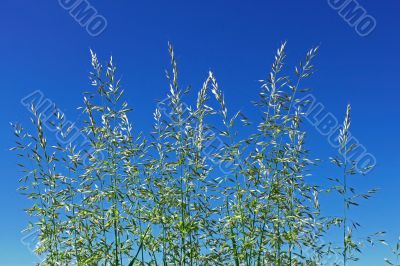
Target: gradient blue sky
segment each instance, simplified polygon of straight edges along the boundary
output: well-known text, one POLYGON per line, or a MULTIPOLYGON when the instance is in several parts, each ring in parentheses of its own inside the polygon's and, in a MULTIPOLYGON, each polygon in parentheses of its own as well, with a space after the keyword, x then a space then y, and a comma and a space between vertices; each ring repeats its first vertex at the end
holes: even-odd
MULTIPOLYGON (((369 176, 352 180, 353 184, 361 189, 378 186, 381 190, 375 198, 353 212, 353 217, 361 221, 363 233, 384 230, 388 231, 388 240, 393 242, 400 233, 399 191, 400 141, 399 135, 400 57, 400 4, 398 0, 359 0, 360 4, 377 20, 377 28, 368 37, 361 37, 328 5, 327 0, 311 1, 280 0, 228 1, 132 1, 90 1, 109 22, 106 31, 98 37, 92 37, 55 1, 2 0, 0 11, 0 48, 1 54, 0 75, 1 79, 0 116, 1 139, 0 150, 1 183, 0 188, 0 265, 32 265, 35 258, 21 242, 21 231, 29 220, 23 210, 29 203, 16 192, 18 175, 15 156, 8 151, 14 141, 9 122, 17 121, 28 123, 29 113, 20 103, 20 99, 37 88, 59 106, 73 122, 78 113, 75 109, 82 103, 82 92, 90 89, 87 75, 90 70, 89 49, 93 48, 104 61, 112 54, 122 76, 127 99, 135 111, 131 118, 141 130, 148 130, 151 124, 155 101, 167 94, 167 85, 163 71, 168 67, 167 40, 174 43, 183 84, 189 84, 198 89, 210 68, 214 71, 224 92, 230 110, 240 109, 252 115, 250 101, 256 99, 259 88, 258 80, 264 78, 268 72, 276 49, 283 40, 288 40, 289 65, 298 62, 310 46, 321 45, 320 53, 316 61, 317 73, 308 83, 314 90, 314 94, 325 107, 339 118, 343 117, 346 104, 351 102, 353 109, 352 133, 377 158, 378 166, 369 176)), ((326 140, 311 127, 308 142, 314 156, 324 159, 335 153, 326 140)), ((384 265, 382 258, 390 255, 385 248, 366 249, 360 262, 353 265, 372 266, 384 265)), ((322 177, 336 174, 332 169, 320 173, 322 177)), ((334 202, 328 205, 335 209, 334 202)))

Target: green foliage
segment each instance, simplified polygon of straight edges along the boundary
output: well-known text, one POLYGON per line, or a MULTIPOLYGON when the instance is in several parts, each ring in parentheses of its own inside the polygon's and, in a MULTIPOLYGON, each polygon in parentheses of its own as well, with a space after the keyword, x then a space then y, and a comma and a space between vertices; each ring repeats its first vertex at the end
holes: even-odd
POLYGON ((310 168, 316 166, 305 146, 306 135, 301 126, 304 116, 298 95, 306 91, 301 83, 314 73, 313 61, 318 49, 313 47, 307 54, 305 60, 296 67, 293 80, 284 72, 286 42, 278 49, 271 71, 263 82, 259 100, 255 105, 260 111, 260 120, 252 123, 240 112, 232 113, 228 111, 223 94, 214 74, 210 72, 198 94, 196 104, 190 107, 182 99, 190 91, 179 84, 177 64, 172 46, 169 45, 172 70, 167 76, 169 83, 168 100, 159 103, 154 113, 154 125, 152 133, 147 136, 136 131, 128 118, 130 109, 124 99, 120 80, 116 76, 116 69, 111 58, 104 70, 93 51, 91 81, 96 93, 85 93, 84 105, 81 109, 86 118, 80 131, 88 140, 80 147, 68 140, 72 126, 66 125, 63 115, 55 109, 49 122, 50 128, 44 129, 44 117, 32 105, 34 134, 27 132, 19 125, 14 125, 15 134, 18 138, 16 147, 24 174, 21 180, 21 190, 34 204, 25 211, 34 218, 30 228, 39 230, 39 242, 35 253, 44 255, 43 265, 303 265, 323 265, 325 258, 340 253, 344 264, 354 258, 353 251, 361 249, 353 242, 352 229, 348 229, 348 209, 359 197, 368 198, 374 191, 359 196, 347 184, 347 176, 355 173, 353 162, 348 162, 346 155, 353 147, 347 147, 350 119, 349 106, 340 139, 343 158, 332 159, 343 171, 343 179, 336 178, 338 185, 333 187, 343 196, 344 212, 341 218, 322 217, 318 198, 323 189, 306 181, 310 168), (338 252, 331 243, 323 242, 332 224, 343 226, 343 248, 338 252), (254 133, 245 138, 241 138, 240 126, 250 127, 254 133), (55 140, 51 133, 55 131, 61 132, 61 139, 55 140))
MULTIPOLYGON (((393 259, 385 258, 384 259, 385 263, 389 265, 399 266, 400 264, 400 238, 399 238, 395 246, 391 248, 391 251, 393 259)), ((383 241, 380 242, 385 243, 383 244, 388 245, 383 241)))

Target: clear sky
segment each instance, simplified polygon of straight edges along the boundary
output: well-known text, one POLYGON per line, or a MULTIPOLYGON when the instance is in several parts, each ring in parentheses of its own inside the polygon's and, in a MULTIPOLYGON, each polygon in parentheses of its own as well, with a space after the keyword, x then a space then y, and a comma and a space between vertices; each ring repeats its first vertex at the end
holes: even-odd
MULTIPOLYGON (((376 20, 376 28, 366 37, 361 36, 329 5, 327 0, 309 1, 279 0, 227 1, 216 0, 190 1, 126 1, 89 1, 108 22, 106 30, 97 37, 88 34, 57 1, 2 0, 0 10, 1 92, 0 103, 0 168, 0 265, 32 265, 35 258, 21 242, 21 230, 26 226, 28 219, 23 210, 29 203, 16 192, 18 175, 15 155, 8 151, 14 139, 8 122, 29 123, 29 113, 20 103, 21 98, 35 90, 40 90, 63 110, 68 118, 74 122, 78 113, 76 109, 82 103, 82 92, 92 89, 86 76, 90 70, 89 49, 93 49, 104 61, 112 54, 122 76, 127 100, 135 110, 131 118, 138 128, 149 131, 156 100, 164 98, 168 89, 163 71, 168 67, 167 41, 171 41, 175 47, 183 84, 191 85, 195 89, 199 88, 210 69, 214 71, 224 92, 230 110, 242 110, 246 113, 253 113, 250 101, 256 99, 259 88, 258 80, 263 79, 268 72, 276 49, 282 41, 288 40, 288 65, 297 63, 311 46, 320 45, 321 49, 316 61, 317 73, 307 84, 312 87, 316 98, 339 119, 343 117, 346 104, 351 103, 353 108, 352 133, 377 160, 377 168, 368 176, 352 180, 352 184, 361 189, 376 187, 381 189, 377 196, 364 205, 354 210, 353 215, 363 226, 361 233, 367 233, 382 230, 388 231, 387 239, 392 243, 400 233, 399 191, 400 141, 399 135, 400 59, 400 2, 396 0, 359 0, 359 4, 376 20)), ((308 141, 313 156, 325 160, 336 152, 322 135, 310 126, 308 141)), ((383 257, 391 256, 385 248, 378 247, 373 249, 366 249, 361 261, 353 265, 372 266, 383 265, 383 257)), ((337 173, 332 170, 318 172, 320 178, 337 173)), ((335 207, 331 201, 327 206, 335 207)))

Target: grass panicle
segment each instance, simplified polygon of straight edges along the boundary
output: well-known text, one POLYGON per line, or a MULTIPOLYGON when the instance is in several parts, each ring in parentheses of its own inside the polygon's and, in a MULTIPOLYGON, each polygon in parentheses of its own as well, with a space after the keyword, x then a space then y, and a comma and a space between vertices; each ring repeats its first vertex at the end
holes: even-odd
POLYGON ((188 103, 189 86, 183 86, 179 77, 178 64, 172 44, 168 45, 171 67, 167 73, 168 85, 166 99, 158 103, 153 115, 154 123, 151 134, 142 134, 129 119, 131 109, 124 99, 124 89, 112 58, 103 66, 94 52, 90 51, 93 70, 90 74, 91 85, 96 89, 84 94, 83 105, 80 109, 85 119, 77 124, 69 124, 56 106, 46 117, 32 105, 32 126, 24 130, 20 124, 12 124, 17 139, 15 147, 22 171, 20 192, 33 202, 26 212, 33 218, 28 229, 38 231, 39 241, 35 252, 45 258, 39 265, 242 265, 250 266, 285 265, 323 265, 326 258, 334 254, 342 256, 342 265, 356 259, 361 247, 354 239, 354 231, 360 225, 349 218, 349 208, 358 205, 358 199, 369 199, 375 190, 360 195, 350 186, 349 177, 356 174, 355 165, 347 156, 354 147, 350 142, 350 104, 339 137, 341 155, 331 159, 342 171, 341 178, 335 178, 333 189, 326 189, 310 182, 312 168, 318 167, 317 160, 312 159, 306 145, 307 137, 303 124, 306 115, 300 103, 301 95, 308 91, 306 84, 314 72, 314 61, 319 47, 311 49, 290 76, 285 64, 287 42, 278 48, 270 71, 262 81, 259 99, 255 104, 260 116, 252 122, 241 112, 231 112, 215 74, 210 71, 200 87, 194 105, 188 103), (343 216, 331 218, 323 215, 319 203, 320 193, 338 191, 343 201, 343 216), (343 245, 327 242, 332 224, 341 226, 343 233, 343 245), (70 138, 75 127, 85 138, 84 144, 78 146, 70 138), (253 133, 243 137, 242 126, 253 133))

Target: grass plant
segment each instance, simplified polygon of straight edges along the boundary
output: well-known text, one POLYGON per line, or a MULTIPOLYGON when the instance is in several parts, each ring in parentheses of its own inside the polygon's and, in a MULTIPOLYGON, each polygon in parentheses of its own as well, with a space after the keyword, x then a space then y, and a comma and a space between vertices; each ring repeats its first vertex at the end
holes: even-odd
POLYGON ((335 157, 330 160, 342 170, 342 177, 332 179, 336 186, 328 190, 311 183, 307 177, 318 162, 310 158, 303 123, 307 103, 301 102, 301 94, 308 92, 304 83, 314 72, 314 61, 318 48, 311 49, 290 76, 285 66, 287 43, 283 43, 277 51, 269 74, 262 80, 259 100, 254 104, 260 115, 253 122, 242 113, 229 111, 224 96, 214 73, 209 72, 193 104, 188 104, 184 99, 192 90, 180 84, 178 66, 173 48, 169 45, 171 68, 167 75, 169 86, 167 99, 158 104, 154 112, 154 125, 151 134, 142 134, 128 119, 131 109, 124 100, 124 92, 112 59, 103 68, 94 52, 91 52, 93 71, 89 74, 94 91, 86 94, 80 111, 86 116, 79 131, 87 138, 85 144, 78 146, 68 139, 74 126, 67 123, 56 107, 49 117, 45 117, 32 104, 32 122, 34 127, 26 130, 19 124, 13 125, 17 140, 15 146, 23 173, 20 190, 33 203, 26 211, 33 218, 28 230, 38 230, 39 240, 35 253, 45 256, 40 265, 243 265, 249 266, 286 265, 323 265, 325 257, 335 254, 342 257, 341 263, 345 266, 357 257, 354 253, 361 249, 353 240, 353 232, 360 225, 349 218, 349 207, 357 205, 357 198, 368 199, 375 191, 359 195, 348 184, 348 178, 355 173, 355 161, 348 160, 347 155, 356 147, 349 144, 350 110, 348 105, 345 121, 339 137, 342 157, 335 157), (342 197, 343 217, 328 218, 322 215, 318 196, 323 192, 338 191, 342 197), (326 244, 331 224, 339 225, 343 230, 343 243, 331 248, 326 244), (245 137, 239 128, 244 126, 253 133, 245 137))

